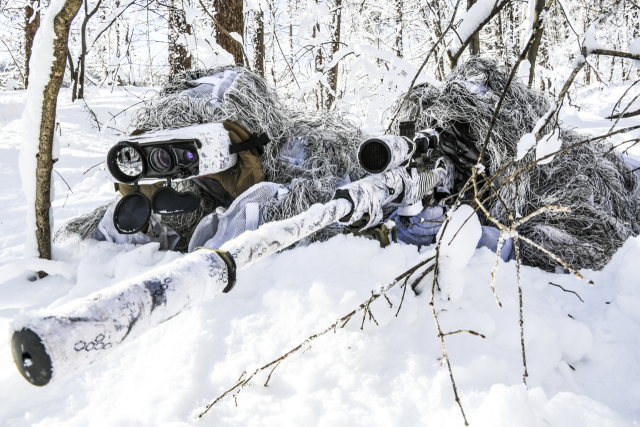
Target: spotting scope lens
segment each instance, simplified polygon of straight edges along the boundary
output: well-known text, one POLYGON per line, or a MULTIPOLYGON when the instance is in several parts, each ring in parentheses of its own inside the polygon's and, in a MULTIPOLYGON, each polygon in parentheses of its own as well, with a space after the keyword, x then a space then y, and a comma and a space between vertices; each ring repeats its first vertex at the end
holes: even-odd
POLYGON ((199 142, 195 140, 170 140, 168 141, 152 141, 142 144, 135 141, 121 141, 111 148, 107 155, 107 165, 112 176, 119 182, 126 184, 133 184, 144 179, 183 179, 193 176, 197 176, 199 172, 199 142))
POLYGON ((163 148, 155 148, 151 153, 149 157, 149 163, 153 169, 159 172, 166 172, 172 169, 172 161, 171 156, 167 150, 163 148))
POLYGON ((139 154, 133 149, 129 147, 125 147, 117 153, 118 157, 117 162, 118 166, 122 172, 128 176, 136 177, 142 173, 142 161, 139 154))
POLYGON ((146 168, 143 154, 138 148, 132 145, 122 144, 118 144, 111 148, 107 156, 107 165, 112 176, 120 182, 129 184, 137 181, 143 176, 146 168))

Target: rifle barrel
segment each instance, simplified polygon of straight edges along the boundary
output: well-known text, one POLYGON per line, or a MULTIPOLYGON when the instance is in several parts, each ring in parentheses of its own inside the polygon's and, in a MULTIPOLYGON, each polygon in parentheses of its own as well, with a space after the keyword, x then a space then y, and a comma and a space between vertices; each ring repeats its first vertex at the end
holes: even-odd
MULTIPOLYGON (((113 351, 117 346, 126 343, 202 301, 213 299, 227 287, 229 278, 227 265, 216 251, 197 250, 178 260, 59 307, 23 316, 13 321, 12 352, 15 363, 23 377, 33 385, 42 386, 59 379, 95 362, 113 351)), ((333 223, 351 211, 351 203, 342 198, 323 205, 317 204, 301 214, 286 220, 265 224, 257 230, 246 232, 224 245, 221 250, 227 251, 234 259, 237 269, 242 269, 271 254, 291 246, 303 238, 333 223)))

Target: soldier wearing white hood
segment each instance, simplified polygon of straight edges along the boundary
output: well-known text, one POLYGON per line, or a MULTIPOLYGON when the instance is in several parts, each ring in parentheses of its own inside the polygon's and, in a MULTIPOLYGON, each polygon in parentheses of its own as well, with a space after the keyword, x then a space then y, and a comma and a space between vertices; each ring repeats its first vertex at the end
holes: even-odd
MULTIPOLYGON (((288 218, 305 211, 313 204, 329 202, 339 186, 365 176, 358 160, 358 146, 367 138, 353 123, 333 112, 301 112, 285 107, 261 77, 241 67, 224 67, 216 69, 187 72, 171 80, 157 96, 138 111, 132 122, 133 136, 118 143, 139 146, 165 144, 165 157, 159 156, 160 150, 137 153, 146 177, 157 180, 152 185, 111 172, 121 182, 116 186, 123 197, 69 224, 63 232, 121 243, 159 242, 161 249, 192 251, 199 246, 218 247, 245 231, 258 228, 262 223, 288 218), (198 158, 198 167, 183 164, 171 143, 187 140, 196 141, 190 152, 198 158), (127 231, 117 223, 121 211, 124 219, 138 217, 127 231), (166 159, 166 170, 158 163, 166 159)), ((571 215, 548 212, 531 220, 518 232, 551 249, 574 268, 601 268, 629 235, 638 235, 638 204, 629 200, 637 200, 640 189, 638 179, 615 151, 603 157, 604 144, 586 144, 556 157, 549 165, 539 166, 523 175, 518 204, 523 216, 542 206, 543 201, 573 208, 571 215), (605 191, 609 204, 593 204, 594 194, 605 191), (571 195, 557 185, 577 188, 571 195), (574 244, 555 240, 563 235, 574 244)), ((421 85, 413 89, 399 116, 404 120, 415 121, 418 131, 432 136, 431 154, 443 178, 435 190, 417 209, 403 210, 383 209, 384 219, 391 218, 395 222, 398 240, 419 246, 432 244, 452 200, 445 197, 460 190, 478 159, 481 144, 494 111, 495 99, 504 87, 505 79, 495 62, 475 56, 454 70, 443 86, 421 85)), ((514 81, 499 116, 483 163, 490 173, 516 156, 517 140, 531 130, 550 105, 543 95, 514 81)), ((526 244, 522 249, 524 263, 552 271, 558 268, 556 262, 526 244)), ((483 234, 478 244, 496 252, 499 232, 484 218, 483 234)), ((337 224, 312 235, 310 240, 322 240, 348 230, 337 224)), ((561 128, 560 134, 565 146, 581 138, 577 133, 561 128)), ((507 238, 500 253, 504 260, 513 259, 513 243, 507 238)), ((513 204, 513 185, 499 188, 503 199, 513 204)), ((490 207, 495 218, 506 219, 501 203, 490 207)), ((385 232, 365 233, 385 241, 385 232)))

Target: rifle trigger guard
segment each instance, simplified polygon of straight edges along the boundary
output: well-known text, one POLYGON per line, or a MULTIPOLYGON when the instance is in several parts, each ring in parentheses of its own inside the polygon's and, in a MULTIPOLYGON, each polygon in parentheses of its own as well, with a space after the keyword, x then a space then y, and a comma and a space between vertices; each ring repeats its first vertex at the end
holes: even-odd
POLYGON ((204 247, 199 247, 195 249, 197 250, 204 249, 216 252, 225 263, 227 267, 228 277, 228 285, 223 289, 222 293, 227 293, 231 291, 234 287, 237 281, 236 278, 236 274, 237 268, 234 259, 228 251, 224 251, 219 249, 215 249, 204 247))

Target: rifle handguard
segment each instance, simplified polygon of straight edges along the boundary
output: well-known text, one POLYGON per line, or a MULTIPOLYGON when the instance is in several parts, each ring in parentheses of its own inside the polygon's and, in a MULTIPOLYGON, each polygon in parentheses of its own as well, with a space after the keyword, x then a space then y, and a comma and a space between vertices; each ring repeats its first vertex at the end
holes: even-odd
POLYGON ((337 221, 344 225, 349 225, 361 219, 365 214, 369 214, 370 220, 363 229, 366 229, 379 223, 383 217, 382 207, 396 200, 403 191, 405 187, 405 181, 409 182, 409 177, 405 169, 401 167, 398 167, 381 174, 370 175, 362 179, 346 185, 337 190, 334 199, 346 199, 352 204, 352 209, 350 214, 337 221))
POLYGON ((370 175, 362 179, 343 186, 336 191, 333 199, 346 199, 353 205, 350 213, 338 220, 339 224, 350 225, 359 220, 367 213, 370 217, 368 223, 364 226, 363 230, 378 224, 383 218, 383 205, 402 206, 411 205, 420 201, 443 181, 447 171, 440 168, 418 175, 414 168, 411 174, 403 167, 398 167, 381 174, 370 175))

